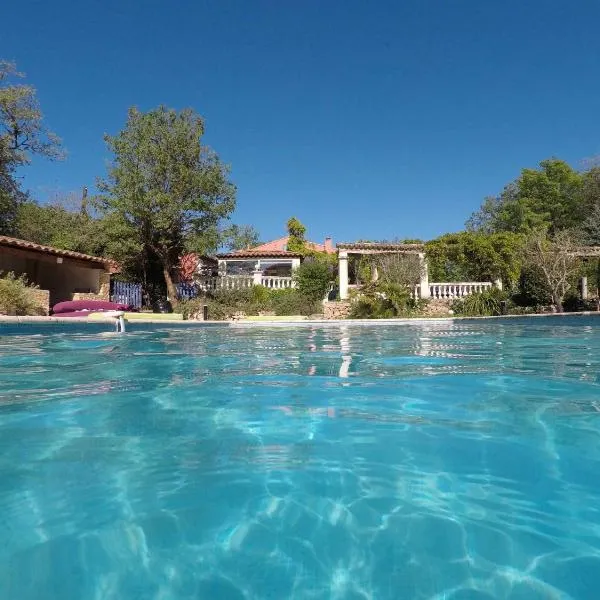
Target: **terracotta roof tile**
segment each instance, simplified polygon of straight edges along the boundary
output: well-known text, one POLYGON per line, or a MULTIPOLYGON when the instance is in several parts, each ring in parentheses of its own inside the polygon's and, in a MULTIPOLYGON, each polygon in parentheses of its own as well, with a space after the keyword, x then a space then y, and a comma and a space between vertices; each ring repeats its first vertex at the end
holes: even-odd
POLYGON ((118 266, 116 262, 106 258, 88 255, 83 253, 46 246, 29 241, 5 236, 0 236, 0 246, 10 247, 38 252, 56 256, 69 258, 96 263, 115 270, 118 266))
MULTIPOLYGON (((231 255, 249 251, 256 252, 286 252, 289 241, 289 236, 284 236, 284 237, 274 240, 265 243, 251 248, 230 253, 231 255)), ((310 241, 306 241, 307 247, 315 251, 319 252, 336 253, 335 249, 331 246, 310 241)))
POLYGON ((257 251, 286 251, 289 238, 289 236, 286 236, 251 248, 248 250, 257 251))
POLYGON ((302 255, 298 253, 291 252, 284 250, 264 250, 250 249, 248 250, 242 250, 230 253, 217 254, 217 257, 221 259, 232 258, 258 258, 262 257, 269 258, 276 258, 280 257, 287 258, 300 258, 302 255))

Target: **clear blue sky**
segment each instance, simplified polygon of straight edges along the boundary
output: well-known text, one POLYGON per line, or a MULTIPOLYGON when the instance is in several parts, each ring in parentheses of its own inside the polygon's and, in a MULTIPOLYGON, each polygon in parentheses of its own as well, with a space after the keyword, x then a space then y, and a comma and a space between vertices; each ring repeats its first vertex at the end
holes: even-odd
POLYGON ((14 60, 37 88, 47 122, 63 139, 70 156, 61 164, 37 161, 23 173, 26 184, 40 200, 56 191, 69 192, 93 183, 104 171, 108 157, 102 138, 104 132, 116 133, 123 126, 128 106, 150 109, 161 103, 178 108, 191 106, 206 118, 207 141, 232 168, 232 178, 239 188, 235 222, 255 224, 264 240, 282 235, 286 219, 294 214, 307 225, 310 238, 319 240, 329 233, 337 241, 402 237, 430 237, 460 228, 485 195, 496 193, 523 168, 550 156, 560 156, 578 167, 585 158, 600 154, 600 3, 596 0, 212 0, 17 0, 5 7, 0 25, 0 57, 14 60))

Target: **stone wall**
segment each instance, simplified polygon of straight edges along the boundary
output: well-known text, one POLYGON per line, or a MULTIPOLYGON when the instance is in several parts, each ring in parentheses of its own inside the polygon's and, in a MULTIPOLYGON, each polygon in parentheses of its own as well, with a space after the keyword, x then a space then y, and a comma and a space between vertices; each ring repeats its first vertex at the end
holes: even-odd
POLYGON ((446 299, 430 299, 425 306, 422 311, 422 317, 447 317, 452 315, 451 308, 452 300, 446 299))
POLYGON ((344 319, 348 318, 350 311, 350 302, 346 301, 337 301, 333 302, 324 302, 323 307, 324 318, 329 320, 344 319))
POLYGON ((110 273, 106 272, 101 272, 99 276, 99 288, 98 293, 99 299, 107 301, 110 300, 110 273))
POLYGON ((36 304, 39 308, 40 315, 48 315, 49 313, 50 295, 48 290, 36 289, 31 291, 33 297, 36 304))
POLYGON ((103 301, 107 300, 108 298, 104 296, 99 294, 89 293, 84 293, 78 292, 72 294, 72 301, 80 300, 103 301))

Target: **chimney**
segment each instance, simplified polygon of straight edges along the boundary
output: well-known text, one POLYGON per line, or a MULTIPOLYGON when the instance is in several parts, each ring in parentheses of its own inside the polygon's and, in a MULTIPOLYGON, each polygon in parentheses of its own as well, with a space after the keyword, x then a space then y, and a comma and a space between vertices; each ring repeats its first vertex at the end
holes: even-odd
POLYGON ((326 253, 334 253, 333 243, 332 242, 332 238, 330 237, 326 237, 325 239, 324 248, 326 253))

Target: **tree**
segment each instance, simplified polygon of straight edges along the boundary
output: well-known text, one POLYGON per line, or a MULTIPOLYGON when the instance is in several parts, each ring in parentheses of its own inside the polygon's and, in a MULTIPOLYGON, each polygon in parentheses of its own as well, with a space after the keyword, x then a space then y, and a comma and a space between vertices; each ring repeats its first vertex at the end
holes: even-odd
POLYGON ((563 311, 563 302, 566 295, 574 286, 574 282, 580 262, 575 254, 576 244, 572 233, 567 231, 560 231, 551 238, 547 237, 541 232, 534 232, 529 238, 525 250, 525 263, 528 268, 538 270, 543 276, 551 295, 553 304, 558 313, 563 311))
POLYGON ((114 157, 106 180, 100 182, 99 187, 104 194, 100 202, 101 209, 107 214, 116 213, 130 229, 140 247, 160 264, 167 294, 172 299, 177 298, 171 272, 192 240, 197 247, 204 233, 213 235, 220 221, 228 217, 235 207, 235 187, 229 180, 229 170, 219 159, 216 153, 203 144, 204 120, 190 108, 178 111, 162 106, 145 114, 134 108, 130 109, 125 128, 116 136, 105 136, 105 140, 114 157))
POLYGON ((467 229, 484 233, 505 232, 522 233, 526 234, 540 230, 546 230, 551 233, 576 226, 582 221, 585 215, 585 207, 582 201, 583 176, 569 166, 566 162, 556 159, 549 159, 541 162, 539 169, 523 169, 518 179, 507 185, 499 196, 486 198, 480 209, 474 213, 467 222, 467 229))
POLYGON ((19 237, 37 243, 90 254, 94 254, 97 250, 96 225, 95 220, 82 210, 81 200, 72 195, 56 197, 50 204, 40 204, 31 200, 26 200, 19 205, 16 212, 15 234, 19 237))
POLYGON ((371 265, 377 269, 379 281, 388 284, 393 284, 406 287, 411 290, 420 280, 423 270, 423 266, 419 257, 413 254, 404 255, 400 254, 384 254, 371 256, 371 265))
POLYGON ((236 225, 234 224, 227 228, 222 233, 222 237, 224 242, 224 246, 230 251, 244 250, 259 245, 259 233, 252 225, 236 225))
POLYGON ((430 279, 434 281, 492 281, 500 279, 509 286, 516 284, 521 268, 524 239, 522 235, 507 232, 493 233, 484 233, 468 231, 459 233, 446 234, 436 239, 426 243, 425 247, 430 271, 430 279))
POLYGON ((33 154, 53 159, 62 158, 60 141, 55 134, 45 128, 34 87, 14 82, 24 76, 16 70, 14 63, 0 61, 0 233, 13 233, 19 204, 26 200, 27 196, 21 189, 16 177, 17 169, 30 163, 33 154))
POLYGON ((287 227, 289 239, 288 240, 288 251, 303 254, 307 252, 305 236, 306 232, 306 227, 295 217, 291 217, 287 223, 287 227))

